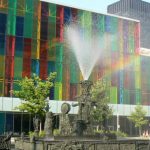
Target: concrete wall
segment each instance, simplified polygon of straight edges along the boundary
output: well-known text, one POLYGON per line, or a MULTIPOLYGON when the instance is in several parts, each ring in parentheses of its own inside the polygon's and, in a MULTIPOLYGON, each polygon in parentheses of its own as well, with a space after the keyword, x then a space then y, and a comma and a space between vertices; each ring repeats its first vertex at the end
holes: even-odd
MULTIPOLYGON (((20 112, 14 108, 19 105, 20 103, 21 105, 21 100, 18 98, 1 97, 0 98, 0 111, 15 111, 20 112)), ((129 116, 136 106, 137 105, 133 105, 117 104, 111 104, 109 105, 113 110, 113 115, 128 116, 129 116)), ((71 109, 70 114, 76 114, 78 110, 78 107, 72 107, 72 103, 73 104, 78 102, 70 101, 61 101, 51 100, 49 101, 50 109, 53 113, 61 113, 61 105, 65 102, 70 104, 71 105, 71 109)), ((147 114, 146 116, 150 116, 150 106, 144 106, 142 107, 146 110, 147 114)))

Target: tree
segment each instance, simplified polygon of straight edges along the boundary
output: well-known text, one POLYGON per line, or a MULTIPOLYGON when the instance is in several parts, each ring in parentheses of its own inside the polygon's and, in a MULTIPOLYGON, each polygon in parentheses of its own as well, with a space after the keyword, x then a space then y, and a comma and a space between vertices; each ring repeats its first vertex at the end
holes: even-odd
POLYGON ((132 115, 127 118, 134 123, 136 128, 137 126, 139 129, 139 134, 141 137, 141 130, 142 126, 147 124, 148 122, 149 121, 144 118, 146 116, 146 112, 141 105, 137 105, 135 108, 135 111, 130 114, 132 115))
POLYGON ((45 81, 41 80, 38 75, 33 74, 32 78, 25 77, 18 83, 20 87, 20 90, 18 91, 12 91, 14 95, 24 101, 16 108, 19 109, 21 111, 26 111, 32 114, 42 116, 44 115, 46 111, 45 109, 47 105, 48 102, 46 100, 50 92, 50 90, 54 85, 54 81, 56 77, 56 73, 51 73, 47 78, 45 81))
POLYGON ((112 115, 112 109, 108 106, 109 100, 109 95, 108 97, 109 90, 108 85, 103 81, 105 80, 101 79, 97 81, 94 85, 91 91, 92 98, 93 102, 97 105, 96 106, 93 110, 92 113, 92 117, 93 115, 94 120, 100 124, 102 123, 105 130, 106 128, 106 120, 110 118, 112 115))

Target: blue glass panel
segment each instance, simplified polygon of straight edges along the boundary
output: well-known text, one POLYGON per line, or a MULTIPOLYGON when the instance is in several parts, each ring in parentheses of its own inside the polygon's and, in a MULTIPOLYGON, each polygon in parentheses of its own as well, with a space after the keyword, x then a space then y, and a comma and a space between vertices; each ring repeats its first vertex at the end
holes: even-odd
POLYGON ((3 134, 4 132, 5 120, 5 113, 0 113, 0 134, 3 134))
POLYGON ((109 16, 105 16, 105 31, 107 32, 111 32, 111 25, 112 27, 111 22, 111 17, 109 16))
POLYGON ((6 14, 4 14, 0 13, 0 34, 5 34, 6 30, 7 21, 7 17, 6 14))
POLYGON ((16 19, 16 36, 23 36, 23 30, 24 18, 22 17, 17 16, 16 19))
POLYGON ((53 86, 50 90, 50 94, 49 98, 50 100, 54 100, 54 88, 53 86))
POLYGON ((23 56, 23 49, 24 45, 23 47, 23 41, 24 41, 22 37, 16 37, 15 48, 15 56, 21 56, 19 57, 23 56))
POLYGON ((0 35, 0 55, 4 55, 5 53, 5 35, 0 35))
POLYGON ((71 21, 72 17, 71 16, 71 8, 65 7, 64 10, 64 23, 67 24, 71 21))
POLYGON ((48 74, 52 73, 50 72, 55 72, 55 62, 53 61, 49 61, 48 64, 48 74))
POLYGON ((32 68, 32 73, 36 73, 34 74, 39 75, 39 60, 36 60, 32 59, 32 66, 31 70, 32 68))
POLYGON ((5 132, 8 132, 13 131, 13 114, 6 114, 6 121, 5 132))

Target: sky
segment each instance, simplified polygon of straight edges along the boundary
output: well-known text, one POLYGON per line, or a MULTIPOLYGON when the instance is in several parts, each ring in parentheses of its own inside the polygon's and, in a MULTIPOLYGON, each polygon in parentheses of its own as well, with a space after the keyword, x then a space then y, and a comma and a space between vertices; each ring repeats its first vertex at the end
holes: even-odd
MULTIPOLYGON (((43 1, 47 1, 56 3, 61 4, 68 5, 74 7, 78 7, 78 8, 91 10, 101 13, 107 13, 107 7, 108 5, 118 1, 120 0, 41 0, 43 1)), ((142 1, 150 2, 150 0, 144 0, 142 1)))

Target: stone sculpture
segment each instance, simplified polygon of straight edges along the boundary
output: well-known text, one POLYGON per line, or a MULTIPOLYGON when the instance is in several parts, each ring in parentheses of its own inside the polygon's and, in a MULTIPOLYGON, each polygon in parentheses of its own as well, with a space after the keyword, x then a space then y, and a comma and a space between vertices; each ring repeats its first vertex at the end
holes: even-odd
POLYGON ((39 115, 35 115, 35 117, 33 119, 33 125, 36 138, 37 137, 39 132, 39 126, 40 120, 38 116, 39 115))
POLYGON ((62 113, 60 115, 60 122, 59 126, 60 134, 64 136, 67 136, 71 134, 72 127, 71 126, 69 116, 68 114, 71 108, 69 104, 67 103, 63 103, 61 107, 61 111, 62 113))
POLYGON ((44 126, 45 136, 48 137, 52 137, 53 135, 53 113, 51 112, 47 112, 46 115, 45 123, 44 126))

